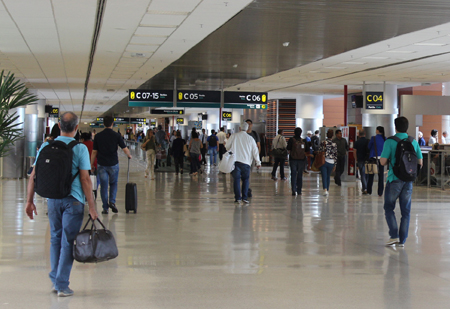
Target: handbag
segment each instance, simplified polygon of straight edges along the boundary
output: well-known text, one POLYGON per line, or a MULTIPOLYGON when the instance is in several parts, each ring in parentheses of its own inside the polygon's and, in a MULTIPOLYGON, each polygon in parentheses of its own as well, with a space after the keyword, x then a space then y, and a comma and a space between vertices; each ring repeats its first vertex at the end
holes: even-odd
POLYGON ((227 152, 223 154, 222 159, 219 164, 219 171, 225 173, 231 173, 234 169, 235 168, 236 156, 234 152, 234 149, 232 148, 227 152))
POLYGON ((277 148, 280 138, 277 140, 276 147, 273 148, 275 149, 272 149, 271 154, 273 157, 281 159, 286 159, 288 155, 287 149, 277 148))
POLYGON ((83 229, 83 230, 78 233, 75 239, 73 247, 73 256, 76 261, 83 263, 96 263, 105 261, 116 258, 118 255, 118 249, 112 232, 106 229, 102 222, 98 218, 97 220, 103 228, 101 229, 97 229, 94 219, 93 221, 90 216, 83 229), (87 225, 92 222, 91 228, 87 230, 87 225))
POLYGON ((97 184, 97 177, 96 173, 91 173, 90 178, 92 186, 93 191, 96 191, 98 189, 97 184))
POLYGON ((186 144, 184 144, 183 147, 183 152, 186 157, 189 157, 189 152, 186 144))
POLYGON ((315 156, 313 164, 311 167, 311 170, 315 171, 319 171, 321 167, 325 164, 325 152, 323 152, 319 151, 315 156))

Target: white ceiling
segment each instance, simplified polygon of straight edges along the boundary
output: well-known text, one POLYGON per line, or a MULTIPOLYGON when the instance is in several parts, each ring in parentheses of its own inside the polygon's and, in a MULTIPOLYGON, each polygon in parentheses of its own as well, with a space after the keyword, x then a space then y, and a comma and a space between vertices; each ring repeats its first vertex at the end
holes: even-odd
MULTIPOLYGON (((100 115, 126 96, 126 90, 136 88, 160 72, 237 14, 252 1, 248 0, 138 0, 132 1, 108 0, 90 78, 83 120, 88 121, 100 115)), ((72 110, 78 113, 81 109, 95 19, 97 2, 92 0, 0 0, 0 69, 12 71, 51 105, 61 105, 61 111, 72 110)), ((391 83, 406 87, 428 83, 450 82, 450 23, 393 38, 259 79, 236 85, 226 90, 268 91, 285 95, 296 93, 342 95, 344 85, 348 85, 350 92, 360 90, 362 83, 391 83), (430 44, 444 44, 439 46, 430 44)))

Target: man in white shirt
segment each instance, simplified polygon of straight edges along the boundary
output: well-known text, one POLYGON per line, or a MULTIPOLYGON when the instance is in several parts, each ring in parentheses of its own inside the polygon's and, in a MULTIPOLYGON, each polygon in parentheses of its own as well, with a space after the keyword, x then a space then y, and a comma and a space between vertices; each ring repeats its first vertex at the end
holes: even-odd
POLYGON ((241 131, 238 133, 232 134, 226 145, 226 150, 229 151, 232 147, 236 156, 235 168, 232 173, 234 180, 235 203, 239 203, 244 202, 245 204, 249 204, 248 198, 248 194, 250 171, 250 167, 254 159, 258 170, 261 165, 258 148, 254 139, 246 132, 249 126, 247 122, 241 125, 241 131), (241 193, 241 189, 240 180, 242 180, 242 196, 241 193))
POLYGON ((226 134, 224 131, 224 127, 222 127, 221 126, 220 131, 217 135, 219 146, 219 159, 222 160, 223 155, 226 151, 225 148, 225 144, 226 134))
POLYGON ((450 137, 448 136, 448 132, 446 131, 445 130, 442 134, 442 144, 450 144, 450 137))

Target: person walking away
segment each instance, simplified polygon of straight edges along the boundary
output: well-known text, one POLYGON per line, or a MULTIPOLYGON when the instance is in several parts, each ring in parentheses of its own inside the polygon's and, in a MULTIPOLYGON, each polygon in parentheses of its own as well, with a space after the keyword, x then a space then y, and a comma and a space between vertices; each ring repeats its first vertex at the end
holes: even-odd
POLYGON ((259 152, 256 144, 254 140, 247 132, 249 126, 246 122, 241 125, 241 132, 232 134, 226 145, 226 150, 228 151, 233 147, 236 157, 235 168, 231 174, 234 180, 234 185, 233 183, 235 198, 235 203, 241 204, 242 203, 249 204, 248 197, 248 190, 250 182, 250 166, 254 160, 258 169, 260 168, 261 164, 259 157, 259 152), (242 181, 242 191, 241 188, 241 179, 242 181))
MULTIPOLYGON (((82 144, 77 144, 72 149, 71 173, 76 176, 72 181, 69 195, 63 198, 48 198, 48 217, 50 228, 51 245, 50 246, 50 260, 51 270, 49 274, 50 279, 53 285, 52 290, 60 297, 72 296, 75 293, 69 287, 69 280, 74 258, 73 257, 73 244, 76 236, 80 230, 83 221, 84 209, 86 198, 89 206, 89 214, 94 221, 98 216, 95 203, 92 192, 92 186, 89 174, 91 167, 88 150, 86 146, 82 144)), ((78 117, 71 112, 62 113, 59 125, 62 134, 54 140, 57 142, 62 142, 68 144, 75 141, 74 137, 78 129, 78 117)), ((34 202, 35 176, 37 183, 44 175, 39 173, 41 166, 37 166, 32 172, 28 182, 27 191, 26 214, 32 221, 37 212, 34 202)), ((50 144, 46 142, 41 147, 37 155, 35 164, 38 163, 39 156, 48 154, 43 150, 50 144)))
POLYGON ((156 156, 156 139, 154 135, 152 130, 149 129, 143 142, 142 147, 146 152, 147 167, 146 168, 144 175, 146 179, 150 175, 150 179, 153 180, 155 179, 155 175, 154 168, 156 156))
POLYGON ((424 138, 423 137, 423 133, 420 131, 418 131, 418 142, 419 146, 426 146, 426 142, 424 138))
MULTIPOLYGON (((284 169, 286 158, 282 158, 276 157, 274 159, 274 164, 272 172, 272 179, 277 181, 276 172, 279 164, 280 168, 280 176, 282 180, 286 180, 284 169)), ((286 149, 287 147, 286 139, 284 138, 282 129, 278 129, 278 135, 273 139, 272 144, 272 149, 286 149)))
POLYGON ((332 140, 333 136, 333 130, 329 129, 327 132, 327 139, 323 142, 319 148, 319 152, 325 152, 325 163, 320 169, 322 177, 322 181, 324 192, 324 196, 328 196, 330 187, 331 175, 332 172, 336 171, 336 167, 338 159, 337 155, 338 151, 337 144, 332 140))
POLYGON ((342 137, 342 131, 340 130, 336 130, 336 136, 333 140, 333 141, 337 146, 338 151, 337 154, 337 159, 335 175, 334 179, 336 184, 341 187, 341 177, 344 172, 345 168, 345 160, 347 153, 348 149, 348 145, 347 140, 342 137))
MULTIPOLYGON (((384 127, 378 126, 376 129, 376 135, 373 137, 371 139, 368 146, 370 152, 369 157, 377 160, 378 170, 378 190, 377 192, 380 197, 383 195, 384 187, 384 166, 380 165, 379 161, 384 145, 386 139, 385 134, 384 127), (375 153, 375 147, 377 151, 375 153)), ((367 194, 372 195, 372 190, 374 179, 375 174, 369 174, 367 184, 367 194)))
POLYGON ((287 149, 289 152, 289 162, 291 173, 291 188, 293 196, 302 195, 302 188, 303 172, 306 168, 307 156, 310 156, 309 152, 310 144, 311 143, 301 138, 302 129, 298 127, 294 129, 294 137, 290 138, 287 145, 287 149))
POLYGON ((208 137, 206 133, 205 129, 202 129, 202 133, 199 138, 200 138, 201 141, 203 146, 201 149, 202 158, 201 163, 202 164, 206 165, 206 159, 207 143, 207 139, 208 137))
MULTIPOLYGON (((400 117, 395 119, 394 123, 396 132, 395 136, 386 140, 380 161, 383 166, 389 164, 390 166, 387 179, 384 207, 386 220, 389 230, 389 234, 390 238, 386 244, 390 246, 395 245, 399 247, 404 247, 408 235, 411 207, 411 197, 413 189, 413 179, 407 181, 399 179, 399 177, 405 178, 404 172, 412 169, 418 165, 422 166, 423 162, 423 158, 421 150, 417 142, 406 133, 408 129, 409 123, 408 119, 404 117, 400 117), (404 149, 411 148, 410 154, 414 148, 417 163, 412 161, 413 165, 407 169, 399 168, 396 160, 403 157, 401 152, 403 145, 404 149), (398 227, 394 211, 397 199, 399 201, 400 211, 401 214, 400 227, 398 227), (397 143, 402 140, 408 140, 411 144, 405 142, 400 145, 397 143)), ((411 154, 409 158, 415 158, 411 154)))
POLYGON ((119 212, 115 204, 118 184, 119 164, 117 150, 119 146, 130 160, 132 158, 131 154, 119 133, 112 131, 114 120, 111 116, 104 116, 104 123, 105 129, 96 135, 91 160, 91 165, 93 169, 95 160, 98 157, 97 163, 98 171, 97 175, 100 179, 100 193, 102 201, 102 205, 103 209, 102 214, 108 214, 108 208, 111 208, 114 213, 119 212), (109 197, 108 194, 108 186, 109 188, 109 197))
POLYGON ((224 127, 222 127, 221 126, 220 131, 217 135, 219 148, 219 159, 222 160, 223 155, 226 151, 225 147, 225 143, 226 135, 224 131, 224 127))
POLYGON ((215 134, 215 130, 211 130, 211 135, 207 138, 208 146, 208 150, 210 158, 210 166, 212 167, 213 165, 216 166, 217 160, 217 153, 218 139, 216 135, 215 134))
MULTIPOLYGON (((309 156, 307 156, 307 167, 304 172, 304 173, 309 174, 307 171, 307 170, 311 170, 312 162, 312 158, 309 156)), ((311 145, 312 131, 308 130, 307 133, 307 135, 305 139, 308 144, 311 145)), ((308 154, 312 152, 310 151, 313 149, 306 149, 306 151, 308 154)))
POLYGON ((172 151, 174 159, 175 165, 175 170, 177 176, 180 171, 182 175, 183 173, 184 157, 184 152, 183 148, 186 143, 184 139, 182 139, 181 132, 177 130, 176 135, 177 137, 174 141, 172 147, 172 151))
POLYGON ((189 151, 191 158, 191 175, 194 176, 198 174, 199 166, 200 166, 199 157, 201 153, 201 149, 203 146, 200 139, 199 140, 197 132, 192 132, 192 137, 189 144, 189 151))
MULTIPOLYGON (((162 127, 162 125, 158 125, 158 129, 155 136, 156 138, 156 142, 161 148, 164 153, 167 145, 167 137, 165 132, 162 127)), ((158 169, 161 165, 161 159, 156 159, 156 162, 155 169, 158 169)))
POLYGON ((320 143, 320 134, 319 130, 316 130, 314 134, 315 135, 311 137, 311 154, 313 155, 311 158, 311 166, 313 165, 315 158, 315 153, 319 151, 320 143))
MULTIPOLYGON (((258 152, 260 155, 261 151, 261 143, 260 138, 257 132, 253 130, 252 131, 253 125, 253 123, 251 119, 247 119, 245 122, 249 125, 247 132, 255 141, 258 148, 258 152)), ((255 166, 255 162, 254 161, 251 165, 250 176, 250 181, 248 182, 251 182, 251 176, 253 172, 253 167, 255 166)), ((252 197, 252 190, 250 187, 248 190, 248 197, 252 197)))
POLYGON ((369 157, 369 153, 368 148, 369 140, 365 137, 366 135, 364 130, 360 130, 359 133, 359 139, 355 142, 354 149, 355 156, 357 159, 357 165, 360 175, 362 187, 362 192, 364 195, 367 194, 367 176, 369 176, 365 174, 365 163, 369 157))

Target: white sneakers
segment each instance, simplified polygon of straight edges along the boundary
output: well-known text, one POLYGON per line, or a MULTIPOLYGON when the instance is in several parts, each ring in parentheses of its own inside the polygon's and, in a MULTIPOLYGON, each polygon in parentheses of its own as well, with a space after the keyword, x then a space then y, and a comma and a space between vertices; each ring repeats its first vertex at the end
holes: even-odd
POLYGON ((386 244, 388 246, 390 246, 395 245, 399 243, 399 239, 397 238, 392 238, 388 240, 386 244))
POLYGON ((323 195, 326 196, 330 195, 329 194, 328 190, 327 192, 326 190, 323 195))

